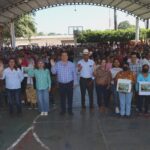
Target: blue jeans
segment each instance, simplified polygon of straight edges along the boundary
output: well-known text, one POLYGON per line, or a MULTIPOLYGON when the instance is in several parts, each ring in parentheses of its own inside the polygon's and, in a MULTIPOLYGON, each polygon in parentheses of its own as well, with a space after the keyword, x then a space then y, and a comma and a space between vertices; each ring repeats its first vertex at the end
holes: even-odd
POLYGON ((48 89, 44 89, 46 90, 37 90, 38 105, 40 113, 41 112, 49 112, 49 93, 48 89))
POLYGON ((9 112, 11 115, 14 111, 13 108, 14 102, 16 104, 17 108, 17 113, 21 113, 22 111, 21 98, 20 97, 21 93, 21 89, 7 89, 7 95, 9 107, 9 112))
POLYGON ((120 112, 121 116, 127 115, 128 116, 132 115, 131 114, 131 104, 133 93, 132 92, 130 93, 125 93, 119 92, 120 106, 120 112))
POLYGON ((116 85, 112 85, 111 88, 113 96, 113 99, 115 107, 119 107, 119 95, 116 89, 116 85))

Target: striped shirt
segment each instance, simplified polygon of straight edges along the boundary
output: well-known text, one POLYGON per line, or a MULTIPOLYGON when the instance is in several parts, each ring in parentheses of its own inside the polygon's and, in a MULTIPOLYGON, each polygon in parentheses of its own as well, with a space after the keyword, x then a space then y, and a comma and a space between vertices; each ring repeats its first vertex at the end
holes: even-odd
POLYGON ((137 75, 142 71, 142 64, 138 63, 135 64, 129 63, 129 67, 131 71, 137 75))
POLYGON ((77 83, 77 74, 75 66, 72 62, 68 61, 67 63, 62 63, 64 62, 60 61, 56 63, 51 69, 51 70, 53 74, 57 74, 57 78, 59 83, 68 83, 72 81, 75 81, 73 82, 77 83))

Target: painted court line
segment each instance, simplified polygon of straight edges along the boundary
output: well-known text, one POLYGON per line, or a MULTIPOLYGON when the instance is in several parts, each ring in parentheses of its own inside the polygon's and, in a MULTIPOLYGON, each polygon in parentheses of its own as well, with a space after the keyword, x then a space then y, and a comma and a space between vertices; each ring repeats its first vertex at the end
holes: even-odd
POLYGON ((36 122, 40 117, 40 115, 38 115, 33 121, 32 126, 30 127, 23 133, 21 135, 9 148, 6 149, 9 150, 13 150, 23 139, 31 130, 32 132, 32 134, 34 138, 37 142, 38 144, 39 142, 40 146, 46 150, 50 150, 51 149, 47 147, 40 139, 36 133, 35 131, 34 133, 34 130, 35 126, 33 126, 37 123, 36 122))
POLYGON ((15 146, 19 144, 21 141, 29 132, 30 131, 32 130, 32 127, 28 128, 16 141, 16 142, 13 143, 7 150, 13 150, 15 146))

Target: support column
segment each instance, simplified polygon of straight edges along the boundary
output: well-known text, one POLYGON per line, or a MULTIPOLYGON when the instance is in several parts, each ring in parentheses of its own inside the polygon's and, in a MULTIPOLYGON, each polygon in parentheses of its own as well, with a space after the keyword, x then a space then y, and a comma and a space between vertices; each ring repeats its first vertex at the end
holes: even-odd
POLYGON ((3 45, 3 25, 0 25, 0 51, 3 45))
POLYGON ((117 30, 118 29, 117 18, 117 10, 115 6, 114 9, 114 30, 117 30))
POLYGON ((149 29, 149 19, 147 19, 146 22, 146 29, 149 29))
POLYGON ((14 50, 16 46, 16 41, 15 32, 14 21, 12 21, 10 26, 11 34, 11 45, 14 50))
POLYGON ((136 17, 136 32, 135 39, 137 43, 139 41, 140 33, 139 20, 139 19, 140 18, 136 17))

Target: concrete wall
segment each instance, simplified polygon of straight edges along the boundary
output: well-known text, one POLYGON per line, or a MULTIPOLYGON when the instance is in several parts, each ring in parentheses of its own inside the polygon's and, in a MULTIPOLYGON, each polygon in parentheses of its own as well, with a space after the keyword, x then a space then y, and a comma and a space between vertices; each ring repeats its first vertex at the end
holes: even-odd
POLYGON ((30 41, 26 38, 16 38, 16 46, 21 45, 29 45, 33 43, 35 43, 39 45, 40 46, 54 45, 69 44, 73 45, 74 43, 74 39, 72 35, 60 35, 58 36, 39 36, 31 37, 30 41))

